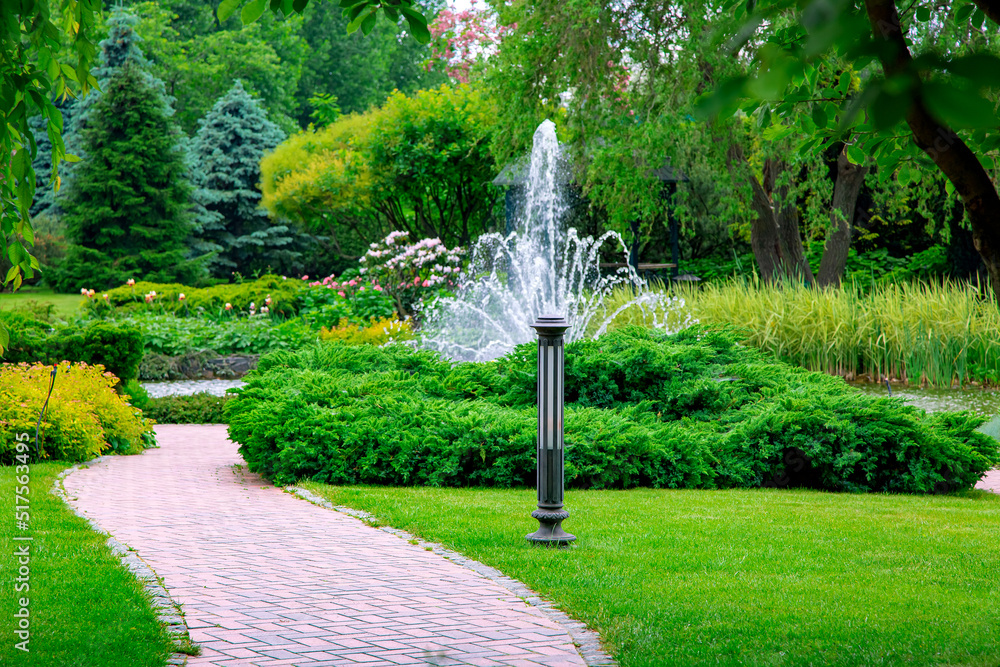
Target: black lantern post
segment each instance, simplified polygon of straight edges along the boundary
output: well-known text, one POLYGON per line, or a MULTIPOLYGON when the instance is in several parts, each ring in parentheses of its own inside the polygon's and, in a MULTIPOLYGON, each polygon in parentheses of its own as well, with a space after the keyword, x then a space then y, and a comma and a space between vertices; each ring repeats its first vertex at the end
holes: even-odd
POLYGON ((563 508, 564 490, 564 443, 563 439, 564 389, 564 335, 570 324, 562 317, 549 315, 540 316, 532 326, 538 332, 538 428, 537 451, 537 509, 530 515, 539 521, 539 529, 526 537, 530 542, 559 545, 569 543, 577 538, 562 529, 561 524, 570 514, 563 508))

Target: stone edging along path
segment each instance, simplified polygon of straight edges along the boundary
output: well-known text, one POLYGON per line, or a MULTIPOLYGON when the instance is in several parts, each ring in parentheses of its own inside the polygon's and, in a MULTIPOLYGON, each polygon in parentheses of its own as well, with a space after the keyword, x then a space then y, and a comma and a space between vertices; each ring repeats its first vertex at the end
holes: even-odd
MULTIPOLYGON (((157 575, 134 551, 111 536, 92 520, 77 509, 70 501, 62 484, 65 477, 75 471, 100 462, 105 457, 98 457, 90 461, 77 464, 60 472, 54 481, 51 493, 60 498, 75 515, 83 519, 97 533, 108 536, 106 544, 122 563, 144 586, 151 599, 151 604, 161 624, 165 626, 171 639, 176 645, 191 646, 189 632, 180 605, 173 600, 157 575)), ((183 667, 187 662, 187 654, 176 652, 167 661, 166 665, 183 667)))
MULTIPOLYGON (((520 583, 433 544, 411 544, 412 537, 395 530, 372 528, 360 519, 310 503, 247 472, 223 426, 157 426, 161 447, 133 457, 106 456, 63 476, 64 498, 98 529, 113 535, 113 547, 145 581, 162 580, 159 598, 181 604, 191 640, 201 645, 203 655, 187 659, 191 667, 246 665, 461 665, 538 667, 615 665, 601 650, 597 637, 552 608, 520 583)), ((174 607, 167 622, 183 627, 174 607)), ((171 664, 183 664, 183 656, 175 656, 171 664)))
MULTIPOLYGON (((617 665, 616 661, 604 652, 598 635, 584 624, 573 619, 519 581, 505 575, 497 569, 467 558, 457 552, 448 549, 437 543, 425 541, 405 531, 380 525, 377 529, 401 538, 433 552, 502 586, 523 600, 526 604, 539 608, 543 613, 566 629, 588 667, 613 667, 617 665)), ((343 513, 364 521, 377 519, 369 513, 344 506, 335 506, 328 501, 306 490, 291 485, 286 490, 322 507, 343 513)))

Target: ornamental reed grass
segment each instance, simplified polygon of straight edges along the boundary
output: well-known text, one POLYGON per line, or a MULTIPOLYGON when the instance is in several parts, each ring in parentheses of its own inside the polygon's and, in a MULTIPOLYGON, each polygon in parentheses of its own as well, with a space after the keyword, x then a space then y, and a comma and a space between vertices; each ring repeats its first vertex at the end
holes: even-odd
POLYGON ((730 324, 746 330, 747 342, 788 362, 813 370, 842 376, 849 380, 866 377, 877 382, 885 378, 906 383, 944 387, 971 383, 1000 384, 1000 311, 990 289, 986 297, 975 285, 948 281, 941 283, 894 283, 878 285, 866 294, 856 285, 824 289, 815 289, 797 285, 768 285, 734 281, 696 289, 682 288, 676 291, 684 298, 692 316, 704 324, 730 324))
MULTIPOLYGON (((990 289, 986 298, 974 284, 951 282, 882 284, 865 293, 856 285, 821 290, 797 285, 767 285, 733 280, 700 288, 678 287, 673 292, 684 299, 686 311, 703 325, 734 325, 746 331, 747 343, 774 354, 779 359, 812 370, 842 376, 849 380, 865 378, 878 382, 885 378, 911 384, 947 387, 971 383, 1000 384, 1000 311, 990 289)), ((615 294, 609 298, 627 300, 628 294, 615 294)), ((629 317, 633 324, 642 317, 629 317)))

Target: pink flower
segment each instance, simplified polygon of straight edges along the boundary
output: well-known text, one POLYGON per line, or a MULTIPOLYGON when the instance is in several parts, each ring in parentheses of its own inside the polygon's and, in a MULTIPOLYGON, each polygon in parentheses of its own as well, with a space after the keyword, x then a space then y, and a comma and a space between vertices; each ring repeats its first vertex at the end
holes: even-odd
POLYGON ((414 285, 418 285, 420 284, 420 280, 419 275, 414 281, 414 285))
POLYGON ((129 279, 126 284, 128 286, 134 286, 135 284, 135 280, 133 279, 129 279))
POLYGON ((308 275, 303 275, 302 278, 302 280, 308 280, 308 275))
POLYGON ((428 287, 432 284, 427 280, 424 280, 422 284, 423 287, 428 287))
POLYGON ((382 287, 376 284, 374 287, 374 290, 379 292, 383 291, 382 287))
POLYGON ((338 293, 341 297, 345 297, 346 296, 344 292, 342 291, 338 291, 338 293))
POLYGON ((231 303, 227 302, 224 307, 226 311, 230 311, 232 308, 232 307, 231 303))
POLYGON ((272 301, 272 300, 269 294, 266 298, 265 301, 265 305, 270 305, 272 301))
POLYGON ((338 285, 339 284, 335 281, 332 281, 330 284, 331 287, 337 287, 338 285))
POLYGON ((349 286, 356 286, 357 284, 356 280, 350 280, 348 283, 349 286))
POLYGON ((86 296, 88 292, 87 288, 81 288, 80 293, 82 294, 80 295, 86 296))
POLYGON ((186 300, 184 299, 186 298, 184 293, 180 293, 178 298, 179 298, 180 301, 186 300))

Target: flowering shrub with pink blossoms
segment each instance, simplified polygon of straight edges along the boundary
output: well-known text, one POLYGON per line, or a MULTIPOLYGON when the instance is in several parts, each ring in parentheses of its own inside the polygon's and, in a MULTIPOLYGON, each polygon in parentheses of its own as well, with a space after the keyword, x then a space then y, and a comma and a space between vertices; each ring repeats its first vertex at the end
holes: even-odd
POLYGON ((395 230, 380 242, 371 244, 367 253, 360 259, 362 275, 372 282, 374 287, 390 295, 395 302, 397 311, 401 318, 409 317, 414 304, 432 295, 456 290, 462 267, 462 260, 465 250, 459 247, 448 249, 438 238, 424 239, 412 244, 408 243, 409 232, 395 230))
POLYGON ((308 288, 300 296, 300 314, 314 327, 334 327, 343 321, 357 325, 366 325, 372 320, 377 320, 389 317, 395 314, 394 299, 369 279, 362 278, 358 271, 351 269, 338 276, 331 275, 319 280, 309 281, 309 276, 303 276, 308 288))
POLYGON ((459 11, 448 8, 441 10, 429 27, 432 36, 431 47, 431 58, 425 63, 428 70, 434 69, 435 65, 442 67, 448 76, 461 83, 469 83, 472 67, 482 59, 494 54, 505 33, 517 27, 500 25, 496 14, 487 6, 481 9, 477 5, 476 0, 471 0, 469 8, 459 11))

